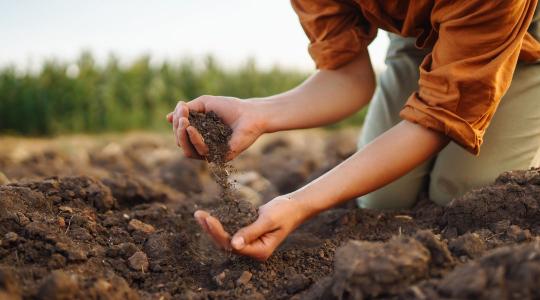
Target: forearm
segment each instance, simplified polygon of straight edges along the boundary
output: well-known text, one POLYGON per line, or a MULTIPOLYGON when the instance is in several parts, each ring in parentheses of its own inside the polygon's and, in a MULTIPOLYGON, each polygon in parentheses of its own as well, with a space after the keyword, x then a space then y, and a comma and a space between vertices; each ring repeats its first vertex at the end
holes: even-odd
POLYGON ((406 121, 398 124, 339 165, 321 177, 295 192, 291 193, 291 198, 305 203, 308 214, 312 215, 336 205, 341 202, 366 194, 384 186, 402 176, 434 155, 447 145, 448 138, 439 133, 406 121))
POLYGON ((266 132, 273 132, 283 130, 306 128, 321 126, 336 122, 354 113, 368 103, 372 96, 375 85, 375 79, 368 52, 364 53, 348 64, 336 70, 320 70, 299 86, 285 93, 269 97, 257 99, 256 104, 264 114, 266 132))

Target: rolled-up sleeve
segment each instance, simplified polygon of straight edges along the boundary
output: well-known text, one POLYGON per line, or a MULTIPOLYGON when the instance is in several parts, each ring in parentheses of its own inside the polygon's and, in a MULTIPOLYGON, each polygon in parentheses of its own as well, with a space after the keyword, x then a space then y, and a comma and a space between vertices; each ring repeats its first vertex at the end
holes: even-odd
POLYGON ((509 87, 527 30, 533 16, 537 1, 520 0, 506 1, 476 1, 442 1, 437 3, 433 9, 431 21, 439 36, 430 55, 425 58, 420 67, 419 90, 411 95, 400 114, 402 118, 443 133, 474 154, 478 154, 483 140, 483 136, 502 97, 509 87))
POLYGON ((310 41, 309 52, 315 63, 317 68, 322 69, 335 69, 349 62, 361 52, 366 49, 369 43, 373 40, 376 35, 376 29, 372 26, 364 19, 361 11, 353 1, 341 1, 323 0, 319 1, 303 0, 291 0, 292 5, 299 18, 301 24, 306 34, 310 41))

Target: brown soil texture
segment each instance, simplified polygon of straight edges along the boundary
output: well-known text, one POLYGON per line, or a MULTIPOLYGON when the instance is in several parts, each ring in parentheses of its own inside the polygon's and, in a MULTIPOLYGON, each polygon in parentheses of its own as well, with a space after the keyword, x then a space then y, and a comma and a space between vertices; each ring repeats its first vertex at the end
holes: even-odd
POLYGON ((190 125, 196 128, 202 136, 205 143, 208 147, 209 152, 207 158, 208 162, 224 163, 226 155, 227 155, 230 149, 228 144, 233 132, 231 128, 226 124, 223 121, 215 112, 201 113, 191 111, 189 114, 189 119, 190 125))
POLYGON ((189 117, 190 124, 196 128, 203 137, 206 145, 208 146, 209 152, 206 158, 210 164, 210 167, 213 172, 215 180, 222 188, 220 205, 211 211, 211 214, 220 220, 225 230, 231 234, 233 234, 241 228, 253 223, 258 218, 258 212, 252 203, 241 198, 235 189, 234 184, 229 181, 229 174, 234 170, 226 160, 226 157, 230 150, 229 143, 233 132, 230 126, 224 123, 222 119, 215 113, 211 111, 207 113, 190 112, 189 117))
MULTIPOLYGON (((21 148, 3 146, 0 152, 0 170, 4 175, 4 185, 0 185, 0 299, 539 299, 540 276, 540 169, 505 172, 493 184, 472 191, 443 208, 422 199, 413 209, 393 212, 382 212, 343 207, 323 213, 302 226, 290 236, 268 261, 261 262, 217 251, 192 218, 196 209, 213 209, 220 205, 219 186, 213 182, 208 165, 179 157, 180 151, 170 147, 171 137, 137 136, 133 138, 78 143, 75 149, 58 140, 43 143, 47 149, 36 148, 21 155, 21 148), (86 155, 73 151, 86 148, 86 155)), ((263 140, 238 159, 238 194, 259 205, 269 200, 283 182, 261 174, 262 161, 273 161, 269 166, 278 167, 279 157, 288 157, 291 152, 303 156, 293 165, 302 169, 289 185, 295 187, 343 159, 345 155, 329 151, 333 156, 321 163, 318 154, 332 147, 324 142, 327 133, 318 133, 300 142, 297 135, 292 141, 286 136, 263 140)), ((332 133, 331 143, 349 143, 347 134, 340 140, 332 133)), ((289 167, 291 161, 284 161, 278 173, 289 167)))

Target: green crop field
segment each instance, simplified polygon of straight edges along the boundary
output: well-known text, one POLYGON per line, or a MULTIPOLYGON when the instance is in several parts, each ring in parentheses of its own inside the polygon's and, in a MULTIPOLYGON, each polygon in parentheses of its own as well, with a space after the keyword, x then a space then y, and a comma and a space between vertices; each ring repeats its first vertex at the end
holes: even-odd
MULTIPOLYGON (((158 64, 150 64, 150 57, 142 57, 126 65, 122 64, 112 55, 107 62, 99 65, 90 53, 83 53, 76 62, 60 62, 52 60, 44 63, 38 72, 21 72, 11 67, 0 68, 0 132, 4 134, 18 134, 38 136, 72 133, 91 133, 137 129, 160 130, 168 126, 164 120, 165 114, 170 111, 178 100, 189 100, 205 94, 233 96, 243 98, 266 96, 284 91, 301 83, 309 74, 303 72, 275 67, 271 69, 260 69, 252 59, 237 68, 223 68, 211 55, 201 62, 188 59, 158 64), (70 72, 74 67, 77 72, 70 72)), ((365 112, 361 112, 348 120, 337 125, 361 123, 365 112)))

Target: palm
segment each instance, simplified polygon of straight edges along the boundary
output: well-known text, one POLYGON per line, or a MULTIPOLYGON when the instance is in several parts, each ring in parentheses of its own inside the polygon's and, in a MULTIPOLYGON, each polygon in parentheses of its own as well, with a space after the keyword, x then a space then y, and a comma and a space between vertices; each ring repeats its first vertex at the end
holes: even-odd
POLYGON ((229 143, 231 152, 227 159, 230 160, 236 157, 240 153, 250 146, 261 134, 261 131, 255 125, 255 120, 248 114, 244 111, 242 105, 243 103, 237 99, 226 97, 216 97, 213 101, 209 101, 205 106, 205 111, 213 111, 219 115, 223 120, 227 124, 233 129, 233 134, 229 143))
POLYGON ((259 208, 259 217, 255 222, 239 230, 235 235, 231 242, 231 236, 224 229, 221 223, 214 217, 203 211, 196 211, 195 217, 199 224, 222 249, 231 250, 235 253, 252 257, 259 260, 266 260, 287 236, 293 230, 302 222, 304 218, 301 213, 301 210, 294 201, 285 197, 278 197, 259 208), (235 239, 242 236, 242 245, 235 244, 235 239))

